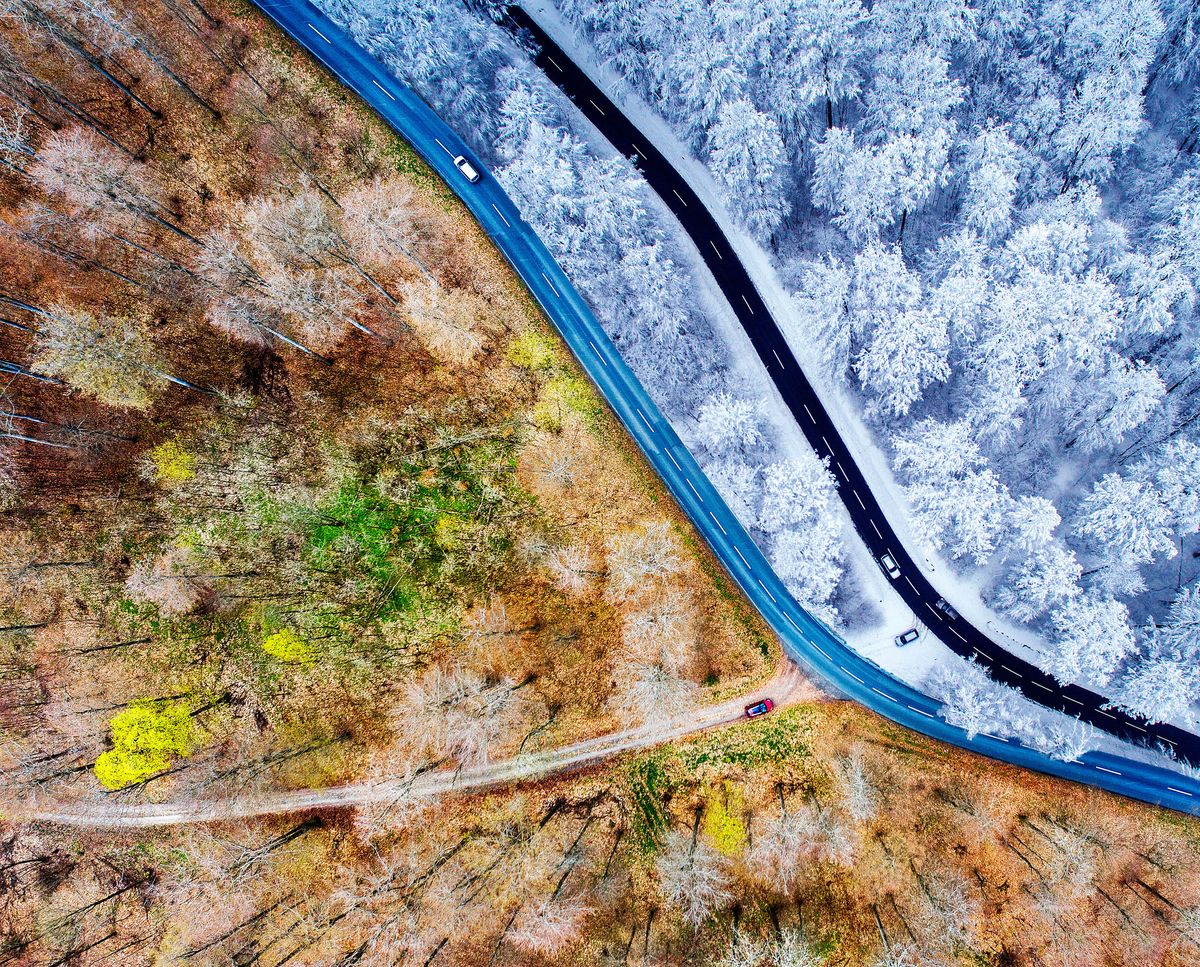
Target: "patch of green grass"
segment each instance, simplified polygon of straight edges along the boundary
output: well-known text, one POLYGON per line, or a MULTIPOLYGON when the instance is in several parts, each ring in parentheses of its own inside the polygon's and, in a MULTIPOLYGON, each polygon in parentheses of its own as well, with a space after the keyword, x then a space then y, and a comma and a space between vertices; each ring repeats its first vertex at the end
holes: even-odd
POLYGON ((714 732, 685 745, 679 752, 683 767, 691 774, 722 774, 727 767, 749 768, 799 762, 810 755, 809 737, 811 725, 811 712, 801 708, 792 708, 773 715, 714 732))
POLYGON ((636 851, 646 856, 650 856, 657 852, 669 823, 669 817, 665 808, 665 799, 671 786, 666 759, 667 753, 657 752, 639 758, 630 764, 627 774, 628 787, 631 801, 630 820, 630 831, 631 841, 636 851))

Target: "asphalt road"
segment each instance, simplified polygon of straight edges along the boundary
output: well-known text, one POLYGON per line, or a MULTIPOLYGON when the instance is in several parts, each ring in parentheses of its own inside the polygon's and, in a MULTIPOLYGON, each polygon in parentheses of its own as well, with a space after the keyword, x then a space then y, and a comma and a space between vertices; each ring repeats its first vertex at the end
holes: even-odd
MULTIPOLYGON (((677 501, 725 567, 778 636, 791 657, 840 693, 915 731, 1014 764, 1200 816, 1200 782, 1159 767, 1107 753, 1088 753, 1078 762, 1062 763, 1013 741, 982 734, 972 738, 937 715, 941 705, 859 655, 796 602, 616 350, 596 318, 486 166, 416 93, 392 76, 384 66, 306 0, 256 0, 258 5, 278 26, 380 115, 446 182, 482 226, 528 288, 677 501), (453 165, 454 156, 462 154, 484 175, 478 183, 469 183, 453 165)), ((600 109, 619 113, 606 98, 597 102, 600 109)), ((848 479, 847 484, 865 490, 861 477, 848 479)), ((760 300, 751 307, 769 320, 760 300)), ((755 289, 745 281, 747 302, 755 289)), ((917 577, 911 561, 904 559, 911 575, 917 577)), ((793 361, 790 373, 801 377, 793 361)), ((722 258, 733 256, 727 245, 722 258)))
POLYGON ((512 8, 510 28, 525 32, 535 43, 534 61, 622 155, 632 158, 652 188, 677 217, 710 270, 807 440, 819 456, 828 457, 842 500, 858 533, 877 560, 885 553, 892 554, 902 574, 891 582, 904 601, 930 630, 960 656, 975 658, 994 678, 1021 691, 1030 700, 1076 717, 1127 741, 1170 744, 1180 758, 1200 765, 1200 737, 1175 727, 1152 724, 1143 719, 1105 707, 1107 698, 1080 686, 1062 684, 1021 657, 1010 652, 960 616, 952 617, 935 607, 943 596, 932 586, 891 527, 851 453, 802 370, 773 317, 715 219, 671 163, 523 9, 512 8))

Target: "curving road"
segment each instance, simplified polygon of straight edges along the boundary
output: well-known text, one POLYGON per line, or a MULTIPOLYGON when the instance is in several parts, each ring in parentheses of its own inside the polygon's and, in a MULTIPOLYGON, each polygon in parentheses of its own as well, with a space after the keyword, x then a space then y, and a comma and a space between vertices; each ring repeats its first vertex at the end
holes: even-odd
POLYGON ((898 723, 932 737, 1017 765, 1200 816, 1200 783, 1166 769, 1106 753, 1088 753, 1078 762, 1062 763, 1012 741, 981 734, 972 739, 938 716, 940 705, 854 652, 837 635, 799 606, 612 345, 596 318, 506 193, 467 146, 416 93, 388 73, 385 67, 306 0, 256 0, 258 6, 283 30, 376 111, 445 180, 487 232, 541 306, 680 505, 723 564, 780 639, 788 655, 843 694, 898 723), (461 153, 484 175, 478 183, 468 183, 452 163, 461 153))
POLYGON ((633 159, 647 181, 680 222, 726 297, 795 420, 818 456, 827 457, 839 485, 839 493, 858 533, 876 559, 888 552, 897 561, 902 575, 891 582, 904 601, 949 648, 966 658, 974 657, 995 679, 1021 691, 1030 700, 1081 719, 1124 740, 1140 743, 1171 745, 1180 758, 1200 766, 1200 737, 1172 726, 1158 724, 1106 707, 1107 698, 1078 685, 1063 685, 1023 658, 1004 649, 962 617, 948 615, 935 606, 943 597, 927 580, 890 525, 857 464, 730 243, 704 203, 653 143, 525 11, 513 6, 506 24, 533 56, 535 62, 621 154, 633 159))

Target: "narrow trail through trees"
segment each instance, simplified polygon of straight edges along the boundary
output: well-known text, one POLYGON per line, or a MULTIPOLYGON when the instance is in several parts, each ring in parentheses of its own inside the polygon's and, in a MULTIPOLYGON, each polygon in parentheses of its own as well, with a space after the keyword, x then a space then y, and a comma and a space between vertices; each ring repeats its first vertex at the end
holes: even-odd
POLYGON ((319 789, 295 790, 236 797, 130 805, 101 801, 64 803, 35 798, 1 810, 6 821, 39 821, 79 827, 129 829, 224 821, 314 809, 368 806, 380 806, 402 812, 406 807, 447 794, 470 793, 498 786, 539 779, 577 769, 623 753, 648 748, 742 720, 744 706, 770 696, 777 708, 822 696, 794 664, 785 659, 772 679, 748 693, 718 704, 686 712, 660 723, 624 730, 550 750, 523 755, 473 768, 441 769, 373 782, 361 782, 319 789))

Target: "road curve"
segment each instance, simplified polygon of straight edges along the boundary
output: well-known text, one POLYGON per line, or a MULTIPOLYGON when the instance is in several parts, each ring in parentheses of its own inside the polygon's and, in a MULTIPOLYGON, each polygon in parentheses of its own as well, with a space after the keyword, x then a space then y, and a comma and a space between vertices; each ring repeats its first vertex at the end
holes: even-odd
POLYGON ((844 695, 915 731, 1007 762, 1200 816, 1200 783, 1164 768, 1101 752, 1088 753, 1078 762, 1063 763, 1012 741, 982 734, 971 738, 938 716, 939 704, 856 653, 794 599, 618 353, 593 314, 511 200, 464 141, 453 132, 422 99, 307 0, 256 0, 256 4, 289 36, 381 116, 455 192, 515 270, 680 505, 722 563, 780 639, 789 656, 844 695), (461 153, 484 175, 478 183, 468 183, 452 163, 461 153))
POLYGON ((876 559, 889 552, 899 564, 901 575, 891 583, 911 610, 952 650, 983 665, 995 679, 1021 691, 1028 699, 1085 721, 1106 732, 1131 742, 1170 745, 1179 758, 1200 766, 1200 736, 1169 725, 1158 724, 1106 707, 1107 698, 1078 685, 1063 685, 1020 656, 1011 653, 960 616, 949 616, 935 606, 943 596, 932 586, 891 527, 864 476, 731 244, 711 213, 673 165, 524 9, 512 7, 506 25, 521 41, 541 69, 621 154, 631 158, 659 197, 676 216, 718 284, 802 432, 819 457, 827 457, 838 484, 838 491, 857 531, 876 559))

